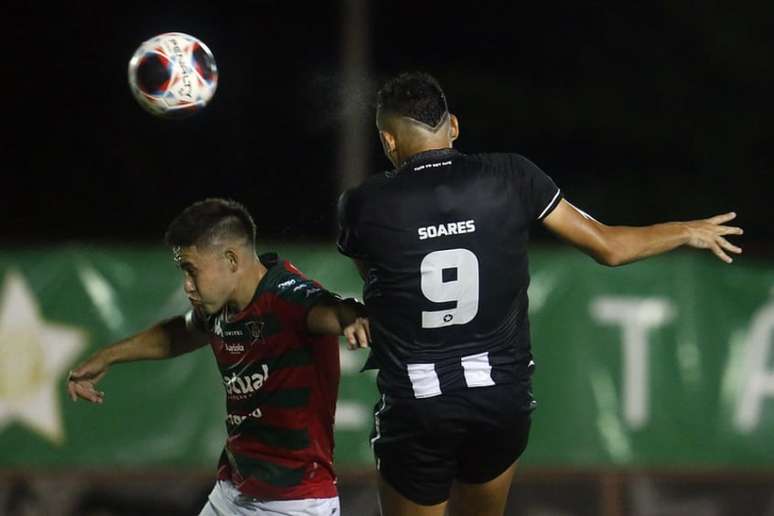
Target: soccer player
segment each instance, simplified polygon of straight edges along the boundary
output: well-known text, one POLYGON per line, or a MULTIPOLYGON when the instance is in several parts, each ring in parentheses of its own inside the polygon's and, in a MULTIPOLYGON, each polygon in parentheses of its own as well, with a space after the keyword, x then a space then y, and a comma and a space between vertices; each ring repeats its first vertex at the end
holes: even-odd
POLYGON ((425 73, 408 73, 389 80, 377 94, 376 126, 386 155, 395 169, 371 178, 341 196, 339 250, 353 259, 365 280, 364 295, 373 340, 368 366, 379 369, 377 383, 381 396, 375 408, 375 423, 371 441, 379 474, 380 505, 385 516, 442 515, 448 506, 451 515, 502 515, 517 461, 527 444, 533 400, 530 379, 533 369, 527 313, 528 265, 526 247, 530 225, 537 221, 605 266, 616 266, 665 252, 683 245, 709 249, 725 262, 732 262, 728 254, 742 251, 723 236, 743 234, 740 228, 723 225, 735 217, 733 212, 703 220, 636 227, 607 226, 568 203, 555 183, 533 163, 519 154, 464 154, 451 148, 459 133, 459 121, 449 110, 439 82, 425 73))
POLYGON ((100 350, 71 373, 67 387, 72 400, 79 398, 102 404, 105 395, 94 387, 113 364, 138 360, 171 358, 200 348, 209 342, 223 378, 227 402, 227 441, 219 462, 218 480, 201 515, 306 515, 335 516, 340 510, 332 463, 334 412, 340 373, 338 335, 345 334, 350 346, 367 344, 368 325, 359 302, 341 299, 306 277, 289 262, 272 253, 255 255, 255 225, 248 211, 239 203, 222 199, 208 199, 189 206, 171 222, 165 238, 184 277, 184 289, 193 307, 185 316, 173 317, 129 338, 100 350))

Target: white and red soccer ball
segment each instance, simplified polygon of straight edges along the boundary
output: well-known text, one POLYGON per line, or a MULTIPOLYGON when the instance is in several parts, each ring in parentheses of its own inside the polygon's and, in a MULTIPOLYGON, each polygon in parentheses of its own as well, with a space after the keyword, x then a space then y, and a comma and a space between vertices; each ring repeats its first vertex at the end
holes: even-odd
POLYGON ((154 115, 164 117, 180 117, 189 115, 203 108, 212 98, 217 87, 218 75, 216 64, 212 53, 202 41, 188 34, 170 32, 158 35, 142 43, 137 49, 129 62, 128 77, 131 92, 141 106, 154 115))

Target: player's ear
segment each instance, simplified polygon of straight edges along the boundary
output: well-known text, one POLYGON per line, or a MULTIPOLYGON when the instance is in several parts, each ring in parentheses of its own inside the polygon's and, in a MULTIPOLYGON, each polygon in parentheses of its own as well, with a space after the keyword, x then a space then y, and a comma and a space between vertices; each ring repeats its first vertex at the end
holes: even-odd
POLYGON ((237 271, 239 267, 239 256, 235 249, 227 248, 224 253, 224 256, 226 260, 227 265, 229 269, 232 273, 237 271))
POLYGON ((388 131, 384 130, 379 130, 379 135, 384 151, 388 155, 395 153, 397 146, 397 140, 393 134, 388 131))
POLYGON ((450 141, 454 141, 458 138, 459 134, 459 122, 457 118, 454 114, 450 114, 449 125, 449 137, 450 141))

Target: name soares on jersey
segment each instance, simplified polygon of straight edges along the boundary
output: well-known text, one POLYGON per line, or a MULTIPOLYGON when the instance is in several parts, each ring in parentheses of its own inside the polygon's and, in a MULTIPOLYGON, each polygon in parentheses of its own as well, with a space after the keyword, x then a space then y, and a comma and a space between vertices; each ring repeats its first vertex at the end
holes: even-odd
POLYGON ((432 225, 418 228, 418 234, 419 240, 424 240, 430 238, 435 238, 443 236, 471 233, 476 231, 475 224, 475 220, 466 220, 436 225, 432 225))

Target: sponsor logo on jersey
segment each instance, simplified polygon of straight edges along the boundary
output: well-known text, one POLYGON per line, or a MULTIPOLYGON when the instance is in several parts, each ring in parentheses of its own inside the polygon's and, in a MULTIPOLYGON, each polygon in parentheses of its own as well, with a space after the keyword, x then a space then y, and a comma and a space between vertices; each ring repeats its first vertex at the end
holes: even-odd
POLYGON ((465 221, 452 222, 438 225, 432 225, 418 228, 419 241, 430 238, 435 238, 443 236, 456 235, 474 232, 476 231, 475 220, 467 220, 465 221))
POLYGON ((228 414, 226 420, 228 424, 235 426, 239 425, 249 417, 255 418, 257 419, 262 417, 262 413, 260 409, 256 407, 250 414, 246 416, 244 415, 228 414))
POLYGON ((290 287, 294 286, 297 282, 296 278, 292 278, 288 280, 278 284, 277 286, 278 290, 283 290, 290 287))
POLYGON ((239 376, 235 374, 223 377, 224 385, 229 396, 240 396, 254 393, 261 389, 269 377, 268 364, 261 364, 262 373, 255 373, 251 375, 239 376))
POLYGON ((249 321, 245 323, 247 331, 254 342, 263 338, 263 334, 262 334, 264 326, 264 321, 260 320, 256 320, 254 321, 249 321))
POLYGON ((312 282, 306 281, 295 286, 292 290, 293 293, 303 292, 306 298, 308 298, 312 295, 320 291, 321 289, 315 286, 312 282))
POLYGON ((320 288, 314 286, 314 284, 308 281, 299 282, 296 278, 292 278, 277 285, 278 290, 284 290, 293 287, 291 290, 294 293, 304 291, 305 296, 307 298, 321 290, 320 288))
POLYGON ((215 320, 212 330, 214 334, 221 338, 228 337, 239 337, 243 336, 242 330, 238 328, 230 328, 226 330, 223 329, 223 315, 219 315, 215 320))
POLYGON ((236 354, 237 353, 242 353, 246 350, 245 349, 244 345, 240 344, 234 344, 224 343, 224 348, 227 352, 236 354))
POLYGON ((226 326, 225 330, 222 315, 215 319, 212 330, 213 333, 225 341, 230 340, 231 342, 224 342, 224 349, 230 353, 243 353, 245 350, 245 344, 252 344, 263 338, 263 329, 265 324, 263 320, 255 320, 247 321, 236 326, 226 326), (234 342, 232 341, 242 339, 250 342, 234 342))

